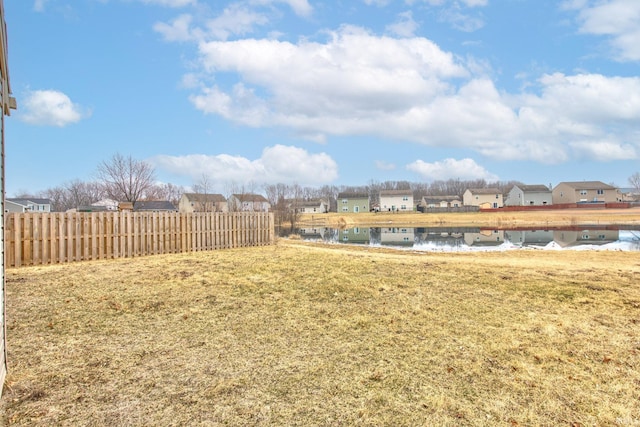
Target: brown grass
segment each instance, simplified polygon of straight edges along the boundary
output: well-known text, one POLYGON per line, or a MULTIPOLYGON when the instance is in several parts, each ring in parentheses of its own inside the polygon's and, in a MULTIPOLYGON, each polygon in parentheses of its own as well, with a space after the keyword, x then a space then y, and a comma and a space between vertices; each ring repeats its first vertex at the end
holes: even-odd
POLYGON ((572 209, 514 212, 489 212, 424 214, 419 212, 403 213, 368 213, 350 214, 338 213, 316 214, 304 214, 297 223, 298 227, 314 225, 346 228, 361 225, 373 226, 392 223, 406 225, 418 224, 422 226, 475 226, 480 225, 490 227, 521 227, 540 226, 553 227, 583 225, 640 225, 640 207, 625 209, 572 209))
POLYGON ((298 240, 282 240, 269 247, 7 270, 7 322, 9 373, 1 406, 5 425, 37 426, 270 425, 457 426, 462 425, 551 426, 640 426, 640 260, 635 252, 516 251, 505 253, 445 254, 401 252, 378 248, 315 245, 298 240))

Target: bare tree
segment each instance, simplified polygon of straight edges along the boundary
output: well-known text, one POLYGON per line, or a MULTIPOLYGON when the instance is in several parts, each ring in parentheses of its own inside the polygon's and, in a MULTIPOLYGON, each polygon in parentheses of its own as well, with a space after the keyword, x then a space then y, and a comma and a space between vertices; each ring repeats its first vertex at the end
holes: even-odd
POLYGON ((111 159, 103 161, 98 167, 97 174, 100 180, 103 184, 108 195, 115 200, 133 202, 143 199, 146 193, 153 187, 155 178, 155 172, 152 166, 148 163, 143 161, 137 160, 130 156, 125 157, 117 152, 111 159))
POLYGON ((170 201, 174 206, 178 206, 180 199, 185 192, 185 188, 183 186, 177 185, 170 183, 164 183, 162 184, 157 184, 155 185, 147 191, 146 196, 149 199, 170 201))
POLYGON ((640 172, 636 172, 628 178, 628 181, 630 185, 634 188, 636 192, 640 193, 640 172))

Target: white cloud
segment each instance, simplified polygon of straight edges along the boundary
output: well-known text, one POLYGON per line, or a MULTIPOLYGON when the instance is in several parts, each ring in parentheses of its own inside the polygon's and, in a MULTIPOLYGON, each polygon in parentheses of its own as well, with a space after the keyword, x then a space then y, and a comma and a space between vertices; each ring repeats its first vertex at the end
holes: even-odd
POLYGON ((629 144, 622 144, 618 142, 605 140, 601 141, 584 141, 586 142, 577 141, 570 144, 576 153, 582 154, 581 157, 597 159, 603 161, 624 160, 636 158, 639 150, 629 144))
POLYGON ((177 17, 169 24, 163 23, 161 22, 154 24, 153 29, 157 32, 163 35, 164 39, 168 41, 186 41, 193 40, 197 38, 191 30, 192 16, 188 14, 184 14, 177 17))
POLYGON ((378 170, 389 171, 394 170, 396 169, 396 165, 394 163, 390 163, 385 161, 376 161, 375 163, 376 167, 378 170))
POLYGON ((565 4, 565 9, 579 9, 578 18, 580 25, 580 32, 590 34, 609 36, 609 42, 615 53, 614 56, 621 61, 640 61, 640 2, 636 0, 609 0, 597 2, 593 6, 583 2, 565 4))
POLYGON ((195 182, 204 175, 221 185, 231 182, 240 183, 258 182, 263 183, 297 183, 301 185, 320 185, 330 183, 338 178, 338 168, 336 162, 328 155, 324 153, 313 154, 301 148, 290 146, 276 145, 264 149, 260 158, 255 160, 251 160, 244 157, 225 154, 213 155, 157 156, 149 160, 157 167, 173 174, 191 177, 195 182))
POLYGON ((37 12, 41 12, 44 11, 45 7, 46 4, 48 0, 35 0, 33 9, 37 12))
POLYGON ((90 114, 87 110, 86 112, 78 105, 73 103, 67 95, 61 92, 53 90, 39 90, 28 93, 22 103, 20 119, 30 124, 62 127, 79 121, 90 114))
POLYGON ((418 23, 414 20, 411 10, 398 14, 398 18, 395 23, 391 24, 386 27, 387 32, 396 35, 400 37, 413 37, 415 34, 415 32, 418 28, 418 23))
POLYGON ((309 17, 313 12, 313 8, 307 0, 250 0, 250 3, 255 4, 264 5, 268 5, 276 3, 282 3, 286 4, 299 16, 305 17, 309 17))
POLYGON ((140 0, 142 3, 169 7, 176 8, 195 5, 197 4, 197 0, 140 0))
POLYGON ((265 24, 269 21, 265 16, 240 4, 233 4, 223 10, 221 15, 207 22, 207 28, 208 32, 214 39, 225 40, 232 35, 243 35, 253 32, 256 26, 265 24))
POLYGON ((487 171, 484 167, 477 164, 473 159, 469 158, 458 160, 452 158, 448 158, 441 161, 437 161, 432 163, 427 163, 422 160, 418 160, 406 166, 408 170, 415 172, 425 179, 430 180, 437 180, 458 179, 465 180, 484 179, 488 181, 497 181, 499 177, 487 171))

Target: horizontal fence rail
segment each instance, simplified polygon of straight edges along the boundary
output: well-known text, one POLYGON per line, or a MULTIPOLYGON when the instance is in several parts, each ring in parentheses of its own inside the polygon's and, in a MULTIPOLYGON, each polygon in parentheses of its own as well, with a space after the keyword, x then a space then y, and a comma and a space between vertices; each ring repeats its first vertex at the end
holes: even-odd
POLYGON ((104 259, 109 259, 243 247, 269 245, 274 242, 275 236, 273 214, 266 212, 206 213, 149 212, 123 212, 69 213, 5 213, 5 266, 10 267, 51 264, 104 259))

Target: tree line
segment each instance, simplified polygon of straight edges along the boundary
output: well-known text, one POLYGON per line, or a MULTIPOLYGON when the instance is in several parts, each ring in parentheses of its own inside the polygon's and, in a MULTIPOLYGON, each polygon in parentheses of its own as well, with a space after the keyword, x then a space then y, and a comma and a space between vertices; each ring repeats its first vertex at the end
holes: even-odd
MULTIPOLYGON (((117 153, 110 158, 99 163, 96 169, 96 179, 92 181, 75 180, 35 193, 23 191, 15 197, 24 198, 33 197, 50 199, 53 211, 65 211, 82 206, 87 206, 104 199, 110 199, 121 202, 130 202, 154 200, 167 200, 177 206, 183 193, 211 194, 214 188, 219 188, 210 176, 202 175, 189 189, 182 186, 169 183, 157 183, 155 171, 152 165, 147 162, 117 153)), ((336 211, 338 194, 345 192, 367 193, 372 203, 379 203, 379 192, 387 190, 412 190, 415 201, 425 196, 436 196, 453 195, 461 197, 467 188, 497 188, 505 195, 514 185, 523 183, 516 181, 499 181, 448 179, 429 182, 391 181, 381 181, 371 180, 365 185, 357 186, 339 185, 324 185, 320 187, 301 186, 297 184, 260 184, 251 182, 241 185, 231 182, 223 184, 226 199, 232 194, 263 194, 272 206, 272 211, 279 217, 276 222, 285 221, 295 222, 295 218, 288 218, 297 211, 295 204, 299 201, 322 199, 328 202, 332 211, 336 211)), ((635 173, 629 179, 629 184, 640 192, 640 173, 635 173)))

